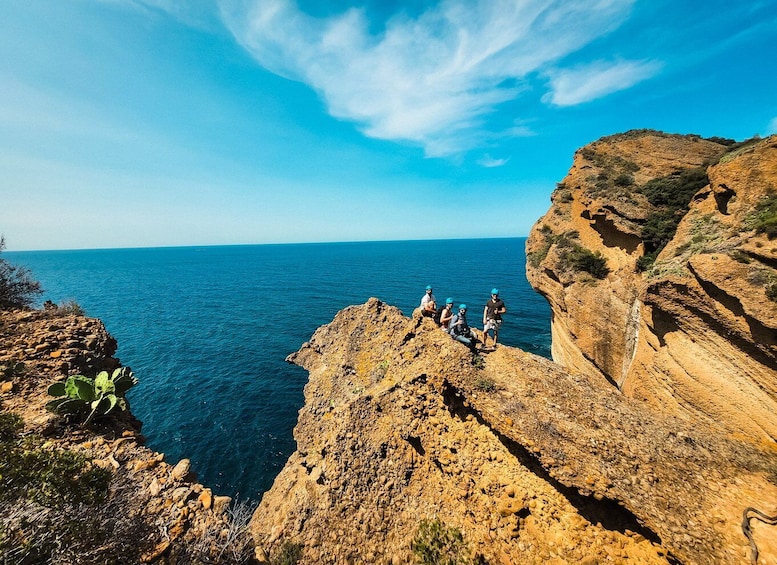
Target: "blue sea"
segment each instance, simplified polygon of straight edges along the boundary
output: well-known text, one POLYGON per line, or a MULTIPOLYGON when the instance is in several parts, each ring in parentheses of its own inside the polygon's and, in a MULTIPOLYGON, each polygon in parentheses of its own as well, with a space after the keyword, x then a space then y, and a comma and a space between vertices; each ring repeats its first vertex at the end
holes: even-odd
POLYGON ((92 317, 100 318, 119 343, 117 357, 134 371, 141 383, 128 394, 133 413, 141 420, 149 448, 165 453, 170 463, 189 457, 200 480, 219 494, 258 501, 296 447, 292 435, 308 373, 284 360, 342 308, 376 297, 401 309, 408 317, 419 303, 427 284, 432 284, 438 303, 450 297, 471 307, 471 321, 479 324, 482 310, 492 288, 498 287, 508 309, 499 341, 543 356, 550 357, 550 310, 545 300, 531 289, 525 277, 525 238, 498 239, 226 246, 61 251, 3 252, 3 257, 13 264, 26 266, 46 290, 39 302, 74 300, 92 317))

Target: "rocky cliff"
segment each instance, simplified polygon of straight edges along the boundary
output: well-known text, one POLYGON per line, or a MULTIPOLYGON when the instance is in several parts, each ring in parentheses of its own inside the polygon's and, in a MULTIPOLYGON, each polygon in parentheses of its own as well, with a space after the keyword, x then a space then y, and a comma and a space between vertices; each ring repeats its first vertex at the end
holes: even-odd
POLYGON ((0 563, 27 565, 41 563, 89 565, 155 563, 179 564, 246 563, 254 548, 244 529, 252 509, 231 505, 229 497, 214 495, 210 489, 198 483, 187 459, 170 464, 163 455, 145 447, 140 422, 126 411, 83 428, 78 420, 65 418, 46 411, 48 385, 75 374, 94 376, 98 371, 115 369, 121 364, 114 356, 117 344, 100 321, 55 308, 35 311, 23 310, 0 312, 0 449, 0 563), (92 469, 108 470, 110 478, 105 488, 97 487, 97 500, 85 501, 55 490, 63 489, 76 494, 92 490, 92 469), (21 417, 23 424, 18 445, 8 435, 9 415, 21 417), (34 468, 34 484, 14 485, 24 466, 34 468), (24 486, 20 496, 14 495, 19 486, 24 486))
POLYGON ((628 396, 639 399, 659 412, 675 415, 694 425, 713 428, 774 449, 777 433, 777 242, 773 239, 777 222, 777 137, 737 144, 724 140, 672 135, 651 131, 636 131, 600 139, 576 152, 570 172, 553 193, 551 210, 534 225, 527 244, 527 271, 531 284, 547 298, 552 308, 552 359, 572 371, 602 378, 628 396))
MULTIPOLYGON (((429 549, 445 547, 451 563, 744 563, 749 559, 749 546, 741 528, 743 510, 750 505, 769 510, 777 508, 777 461, 772 452, 654 409, 650 405, 624 395, 597 373, 566 370, 553 362, 507 346, 475 355, 423 317, 408 318, 395 308, 374 299, 342 311, 288 359, 311 372, 295 433, 298 447, 258 507, 251 524, 260 562, 278 562, 290 554, 301 563, 413 563, 429 549)), ((768 526, 753 524, 762 563, 777 561, 777 540, 768 526)))

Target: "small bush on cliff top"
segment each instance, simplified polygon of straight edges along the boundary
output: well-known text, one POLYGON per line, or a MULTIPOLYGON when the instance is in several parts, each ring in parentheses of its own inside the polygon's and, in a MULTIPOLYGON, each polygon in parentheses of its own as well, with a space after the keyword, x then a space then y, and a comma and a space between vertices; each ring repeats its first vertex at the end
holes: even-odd
MULTIPOLYGON (((4 259, 0 258, 0 310, 25 307, 30 305, 34 301, 35 297, 43 292, 40 283, 32 278, 28 269, 24 267, 16 266, 11 264, 4 259)), ((3 236, 0 236, 0 254, 5 248, 5 240, 3 236)))
POLYGON ((420 522, 416 536, 411 543, 411 547, 419 563, 426 565, 470 565, 472 561, 469 556, 469 549, 460 530, 456 528, 446 526, 438 519, 425 519, 420 522))

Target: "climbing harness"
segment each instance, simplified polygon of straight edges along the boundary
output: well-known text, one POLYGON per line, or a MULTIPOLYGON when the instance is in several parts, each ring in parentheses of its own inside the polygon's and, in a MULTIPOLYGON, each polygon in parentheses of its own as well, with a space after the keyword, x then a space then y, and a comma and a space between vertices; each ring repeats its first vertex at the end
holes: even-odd
POLYGON ((748 539, 751 550, 751 565, 757 565, 758 555, 758 549, 752 534, 750 526, 750 519, 755 518, 769 525, 777 525, 777 515, 769 516, 752 507, 748 507, 743 511, 742 530, 744 534, 748 539), (753 516, 749 516, 752 512, 753 516))

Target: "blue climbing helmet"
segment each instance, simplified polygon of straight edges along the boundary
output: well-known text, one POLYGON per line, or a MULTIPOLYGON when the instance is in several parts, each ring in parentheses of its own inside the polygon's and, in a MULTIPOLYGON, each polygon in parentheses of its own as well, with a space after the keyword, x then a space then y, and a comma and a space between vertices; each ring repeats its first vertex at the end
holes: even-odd
POLYGON ((459 310, 467 310, 467 305, 462 303, 462 304, 459 305, 459 310))
POLYGON ((426 288, 426 290, 432 290, 433 288, 431 285, 427 285, 426 288))
POLYGON ((499 295, 499 290, 496 288, 492 288, 491 293, 493 295, 499 295))
POLYGON ((453 298, 447 298, 446 300, 446 304, 453 304, 454 302, 453 298))

